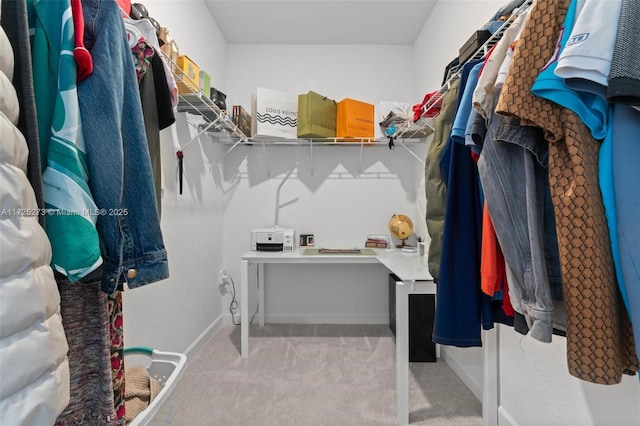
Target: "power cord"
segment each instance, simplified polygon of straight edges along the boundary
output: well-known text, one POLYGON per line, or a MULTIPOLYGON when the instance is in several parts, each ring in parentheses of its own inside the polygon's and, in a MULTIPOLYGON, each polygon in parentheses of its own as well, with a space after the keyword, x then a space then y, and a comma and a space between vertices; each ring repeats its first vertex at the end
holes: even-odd
MULTIPOLYGON (((231 283, 232 295, 232 299, 230 303, 229 309, 231 316, 233 325, 241 325, 241 322, 236 323, 234 311, 238 309, 240 303, 237 301, 236 294, 235 283, 231 275, 227 274, 226 276, 228 277, 231 283)), ((254 319, 259 309, 259 302, 255 311, 252 315, 250 320, 249 325, 253 324, 254 319)))

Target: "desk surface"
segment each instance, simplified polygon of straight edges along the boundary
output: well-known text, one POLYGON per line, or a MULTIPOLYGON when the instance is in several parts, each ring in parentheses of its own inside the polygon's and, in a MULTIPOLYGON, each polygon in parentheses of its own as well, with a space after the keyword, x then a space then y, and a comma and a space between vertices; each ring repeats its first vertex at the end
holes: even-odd
POLYGON ((381 263, 402 280, 417 281, 430 281, 433 279, 428 270, 425 259, 416 253, 406 253, 396 249, 387 250, 383 249, 375 249, 376 255, 350 254, 337 254, 303 255, 304 249, 297 249, 293 252, 288 253, 282 252, 274 252, 250 251, 242 255, 241 259, 246 260, 252 263, 327 263, 333 264, 340 263, 350 264, 369 263, 381 263))

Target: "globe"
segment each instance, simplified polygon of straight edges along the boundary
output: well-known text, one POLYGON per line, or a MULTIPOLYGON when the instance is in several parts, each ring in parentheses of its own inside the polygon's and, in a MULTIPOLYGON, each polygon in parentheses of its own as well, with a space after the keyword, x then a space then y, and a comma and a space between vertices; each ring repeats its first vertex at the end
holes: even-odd
POLYGON ((401 244, 397 246, 399 248, 404 247, 406 240, 413 234, 414 228, 412 221, 408 216, 400 214, 396 214, 392 216, 388 226, 390 233, 397 239, 401 240, 401 244))

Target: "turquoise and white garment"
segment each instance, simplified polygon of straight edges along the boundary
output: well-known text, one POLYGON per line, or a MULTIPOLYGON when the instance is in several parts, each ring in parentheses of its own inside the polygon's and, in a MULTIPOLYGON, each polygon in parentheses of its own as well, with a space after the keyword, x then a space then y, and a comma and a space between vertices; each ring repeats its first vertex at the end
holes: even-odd
POLYGON ((603 140, 606 136, 608 121, 608 103, 604 97, 590 92, 578 91, 566 85, 564 80, 555 74, 559 59, 570 38, 576 18, 578 5, 583 4, 582 0, 572 0, 567 11, 564 23, 561 29, 561 37, 559 41, 557 50, 544 68, 539 74, 531 89, 533 94, 551 101, 576 113, 589 129, 594 139, 603 140))
POLYGON ((96 222, 99 212, 93 200, 88 184, 89 179, 76 84, 77 70, 73 52, 75 46, 72 14, 69 0, 28 0, 29 20, 33 61, 34 84, 40 141, 46 221, 46 231, 52 246, 52 268, 67 276, 70 282, 75 282, 98 268, 102 263, 98 233, 96 229, 96 222))

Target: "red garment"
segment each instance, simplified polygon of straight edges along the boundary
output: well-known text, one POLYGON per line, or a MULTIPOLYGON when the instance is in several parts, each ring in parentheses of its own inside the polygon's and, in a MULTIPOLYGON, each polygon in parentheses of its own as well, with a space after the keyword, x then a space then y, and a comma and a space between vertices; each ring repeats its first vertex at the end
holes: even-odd
POLYGON ((481 263, 481 286, 483 293, 492 296, 501 289, 502 282, 506 280, 506 273, 504 256, 499 245, 487 206, 485 201, 483 209, 482 234, 481 263))
POLYGON ((127 18, 131 13, 131 1, 129 0, 116 0, 116 1, 120 7, 123 13, 127 15, 127 18))
POLYGON ((91 53, 85 48, 83 40, 84 38, 84 20, 81 2, 81 0, 71 0, 71 5, 74 27, 75 39, 74 58, 77 65, 77 81, 79 82, 83 80, 91 74, 93 69, 91 53))
POLYGON ((426 118, 435 117, 439 113, 442 105, 444 94, 438 91, 434 91, 425 95, 422 103, 414 105, 412 109, 414 112, 414 122, 418 121, 422 117, 428 117, 426 118))
POLYGON ((490 296, 494 296, 495 292, 502 290, 503 296, 502 311, 508 316, 514 316, 515 312, 511 304, 508 289, 508 284, 506 272, 505 259, 497 238, 487 206, 485 201, 483 208, 482 235, 481 262, 481 288, 484 293, 490 296))
POLYGON ((505 315, 513 317, 515 316, 515 311, 510 301, 508 282, 507 278, 505 273, 503 281, 503 302, 502 309, 505 315))

